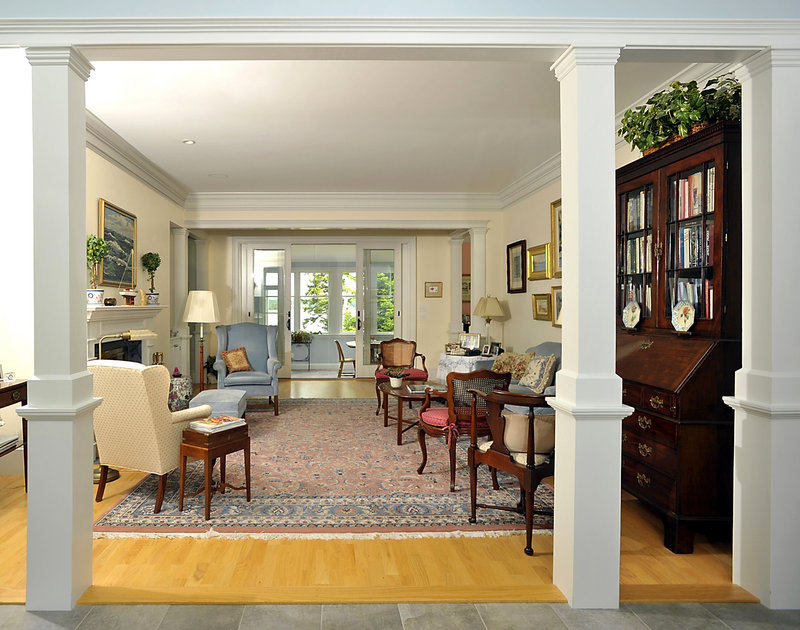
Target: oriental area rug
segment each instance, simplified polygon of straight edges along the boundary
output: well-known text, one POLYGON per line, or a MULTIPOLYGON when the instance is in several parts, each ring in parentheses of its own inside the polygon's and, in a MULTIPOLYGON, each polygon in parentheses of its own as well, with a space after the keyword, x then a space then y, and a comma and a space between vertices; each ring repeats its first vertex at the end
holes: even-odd
MULTIPOLYGON (((382 416, 375 416, 375 399, 302 399, 281 401, 281 414, 276 418, 270 410, 246 413, 251 443, 251 501, 247 503, 244 490, 213 494, 210 520, 204 520, 204 494, 185 498, 183 511, 178 511, 179 478, 177 470, 170 474, 161 513, 153 514, 158 478, 152 474, 95 523, 95 537, 156 536, 231 537, 341 537, 486 536, 524 531, 524 516, 515 512, 479 508, 477 524, 469 524, 469 479, 467 465, 467 436, 460 438, 457 449, 456 492, 449 492, 449 461, 445 442, 428 438, 428 463, 422 475, 416 473, 421 456, 415 427, 404 434, 403 446, 396 446, 396 426, 383 427, 382 416)), ((500 491, 492 490, 489 471, 483 465, 479 470, 478 502, 515 506, 520 498, 517 479, 499 472, 500 491)), ((535 532, 552 533, 553 489, 542 484, 536 494, 535 532)), ((238 486, 244 486, 242 451, 226 457, 226 482, 238 486)), ((195 492, 203 487, 203 462, 190 459, 187 468, 186 493, 195 492)), ((417 413, 405 408, 407 417, 417 413)))

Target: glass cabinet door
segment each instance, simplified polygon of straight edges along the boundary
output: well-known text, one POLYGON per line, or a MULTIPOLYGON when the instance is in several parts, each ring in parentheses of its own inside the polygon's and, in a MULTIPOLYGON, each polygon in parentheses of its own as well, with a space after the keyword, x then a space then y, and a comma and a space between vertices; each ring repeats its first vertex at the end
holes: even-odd
POLYGON ((617 254, 618 264, 617 279, 618 283, 617 304, 617 315, 621 316, 623 310, 631 301, 639 304, 642 320, 652 317, 653 308, 654 249, 656 237, 653 228, 654 185, 650 182, 631 189, 618 195, 618 250, 617 254))

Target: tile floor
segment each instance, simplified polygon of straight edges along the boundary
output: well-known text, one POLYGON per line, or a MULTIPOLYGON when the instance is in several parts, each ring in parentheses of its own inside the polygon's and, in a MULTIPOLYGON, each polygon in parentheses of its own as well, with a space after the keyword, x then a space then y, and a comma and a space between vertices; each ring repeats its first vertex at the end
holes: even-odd
POLYGON ((396 604, 324 605, 131 605, 81 606, 70 612, 26 612, 23 606, 0 605, 0 628, 7 630, 63 629, 68 630, 266 630, 278 629, 283 630, 439 630, 515 630, 519 629, 622 630, 771 630, 800 628, 800 610, 773 611, 758 604, 622 604, 619 610, 574 610, 565 604, 396 604))

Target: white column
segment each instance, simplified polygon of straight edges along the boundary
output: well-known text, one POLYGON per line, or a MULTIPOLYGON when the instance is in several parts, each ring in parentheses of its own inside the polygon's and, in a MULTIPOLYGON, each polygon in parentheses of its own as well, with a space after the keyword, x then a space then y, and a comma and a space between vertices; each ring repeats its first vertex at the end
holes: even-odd
POLYGON ((449 340, 455 343, 458 339, 458 334, 463 331, 461 319, 462 312, 461 303, 461 287, 463 244, 464 240, 463 236, 455 236, 450 239, 451 262, 450 289, 450 309, 451 317, 449 329, 449 340))
POLYGON ((65 47, 28 49, 27 55, 32 67, 34 211, 34 377, 28 382, 28 405, 21 413, 28 418, 29 458, 29 480, 27 534, 27 583, 26 606, 28 610, 70 610, 92 581, 92 472, 93 450, 92 410, 98 402, 92 397, 92 379, 86 368, 86 266, 85 115, 84 88, 92 66, 78 51, 65 47))
POLYGON ((621 464, 621 420, 632 411, 621 403, 621 380, 615 373, 615 256, 614 67, 620 52, 615 48, 571 48, 552 66, 560 83, 563 232, 563 257, 562 366, 556 377, 557 397, 550 404, 556 408, 556 445, 554 543, 554 582, 574 608, 618 608, 619 596, 621 464))
POLYGON ((177 366, 181 373, 186 375, 190 374, 189 342, 190 336, 188 324, 182 319, 188 292, 188 229, 181 227, 171 227, 172 247, 172 294, 171 298, 172 310, 172 322, 170 334, 171 338, 170 349, 171 354, 168 365, 172 367, 177 366))
POLYGON ((797 105, 800 100, 800 50, 770 50, 747 62, 743 75, 742 176, 742 367, 736 374, 735 397, 725 399, 734 410, 734 505, 733 580, 772 608, 800 608, 800 458, 797 453, 800 437, 800 331, 793 316, 800 310, 800 266, 797 261, 797 239, 800 234, 800 203, 797 196, 797 143, 800 133, 797 105))
MULTIPOLYGON (((471 296, 470 311, 472 324, 470 332, 478 332, 481 325, 485 326, 485 321, 481 318, 476 318, 472 315, 480 298, 486 296, 486 265, 487 261, 486 252, 486 242, 487 228, 470 228, 470 256, 471 296)), ((488 327, 485 332, 488 334, 488 327)))

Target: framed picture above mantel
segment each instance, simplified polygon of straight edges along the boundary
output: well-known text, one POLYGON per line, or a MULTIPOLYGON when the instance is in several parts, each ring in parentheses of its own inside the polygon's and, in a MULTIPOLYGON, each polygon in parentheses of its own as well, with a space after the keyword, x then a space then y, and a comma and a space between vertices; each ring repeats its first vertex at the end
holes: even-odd
POLYGON ((104 239, 108 245, 108 254, 102 262, 100 272, 100 284, 120 288, 130 288, 136 286, 136 273, 138 265, 138 260, 136 252, 137 244, 137 220, 136 216, 101 198, 99 198, 99 213, 98 230, 100 237, 104 239))

